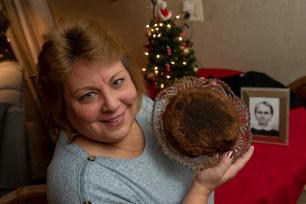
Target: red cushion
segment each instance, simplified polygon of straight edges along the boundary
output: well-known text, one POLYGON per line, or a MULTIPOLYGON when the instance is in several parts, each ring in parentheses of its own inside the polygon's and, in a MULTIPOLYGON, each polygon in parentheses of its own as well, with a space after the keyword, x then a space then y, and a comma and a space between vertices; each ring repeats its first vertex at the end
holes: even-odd
MULTIPOLYGON (((226 77, 238 74, 243 74, 244 72, 236 70, 231 69, 219 68, 201 68, 198 70, 197 77, 203 77, 208 78, 209 76, 212 77, 217 78, 226 77)), ((160 90, 161 89, 157 89, 153 84, 147 84, 147 88, 149 96, 152 99, 154 99, 160 90)))
POLYGON ((208 78, 209 76, 212 77, 217 78, 226 77, 238 74, 243 74, 244 72, 236 70, 231 69, 219 68, 200 68, 197 75, 199 77, 203 77, 208 78))

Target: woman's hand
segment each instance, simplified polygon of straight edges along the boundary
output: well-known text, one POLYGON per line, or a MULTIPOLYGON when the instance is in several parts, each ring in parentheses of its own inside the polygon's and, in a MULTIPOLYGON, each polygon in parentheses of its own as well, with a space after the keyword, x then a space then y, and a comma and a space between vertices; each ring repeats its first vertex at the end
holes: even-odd
POLYGON ((217 166, 200 171, 196 172, 190 191, 185 198, 184 203, 194 203, 192 204, 201 203, 206 203, 211 192, 215 190, 217 187, 236 176, 236 175, 246 164, 252 156, 254 150, 254 146, 250 146, 247 152, 244 154, 233 163, 232 162, 232 152, 227 152, 229 153, 224 154, 220 162, 217 166))

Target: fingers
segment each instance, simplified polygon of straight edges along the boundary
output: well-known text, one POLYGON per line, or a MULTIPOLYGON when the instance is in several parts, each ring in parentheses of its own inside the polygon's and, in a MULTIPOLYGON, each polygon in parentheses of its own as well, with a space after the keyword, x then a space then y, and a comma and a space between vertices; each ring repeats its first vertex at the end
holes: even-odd
POLYGON ((245 153, 233 163, 232 162, 232 156, 233 152, 228 152, 225 154, 223 156, 218 166, 215 167, 215 169, 221 172, 225 172, 231 169, 234 169, 230 171, 235 171, 237 172, 241 170, 250 159, 253 154, 254 150, 254 146, 250 146, 247 152, 245 153))
POLYGON ((228 152, 223 155, 221 160, 218 166, 217 165, 217 169, 221 170, 219 171, 224 171, 223 175, 228 169, 229 169, 232 163, 232 158, 233 152, 231 151, 229 152, 228 152))
POLYGON ((247 152, 245 153, 233 163, 225 174, 224 177, 228 179, 235 177, 238 172, 243 168, 250 159, 252 157, 254 150, 254 146, 250 146, 247 152))
POLYGON ((247 152, 245 153, 239 158, 233 163, 235 164, 233 164, 238 171, 243 168, 248 161, 249 161, 253 154, 254 150, 254 146, 250 146, 247 152))
POLYGON ((212 168, 211 167, 211 171, 213 171, 216 178, 217 179, 222 180, 222 179, 231 166, 232 164, 232 158, 233 152, 231 151, 226 153, 222 156, 221 160, 218 165, 212 168))
POLYGON ((245 153, 233 163, 232 162, 232 152, 227 152, 229 153, 224 154, 221 160, 217 166, 200 171, 199 170, 195 176, 194 183, 197 183, 206 189, 208 189, 211 191, 215 190, 220 185, 236 176, 236 175, 245 165, 250 159, 252 155, 254 150, 254 146, 250 146, 250 147, 246 153, 245 153))

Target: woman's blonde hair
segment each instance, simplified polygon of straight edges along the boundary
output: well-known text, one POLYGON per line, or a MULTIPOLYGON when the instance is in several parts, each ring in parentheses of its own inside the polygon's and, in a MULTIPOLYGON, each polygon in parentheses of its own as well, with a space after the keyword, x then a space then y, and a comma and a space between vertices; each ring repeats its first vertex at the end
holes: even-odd
POLYGON ((109 30, 97 23, 82 19, 63 20, 57 28, 49 32, 44 35, 44 43, 38 57, 38 84, 39 92, 47 127, 53 140, 57 141, 60 130, 64 130, 72 143, 73 137, 74 129, 66 118, 65 104, 63 94, 63 82, 72 69, 72 65, 75 60, 80 58, 91 61, 102 60, 106 63, 112 63, 120 60, 127 71, 128 71, 137 91, 138 111, 141 106, 141 102, 142 94, 146 93, 143 77, 140 70, 128 55, 126 51, 123 47, 120 40, 109 30))

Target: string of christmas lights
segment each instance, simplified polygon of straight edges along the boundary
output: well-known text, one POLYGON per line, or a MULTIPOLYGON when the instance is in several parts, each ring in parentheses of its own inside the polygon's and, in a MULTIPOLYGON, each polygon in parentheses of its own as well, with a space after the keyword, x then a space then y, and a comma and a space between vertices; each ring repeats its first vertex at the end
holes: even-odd
POLYGON ((186 37, 186 33, 184 32, 185 26, 180 26, 176 25, 176 21, 180 18, 179 14, 178 16, 172 18, 172 17, 167 20, 162 20, 155 16, 146 27, 147 28, 146 35, 148 43, 145 47, 146 49, 145 54, 148 58, 149 63, 147 65, 143 70, 144 75, 146 82, 150 84, 154 84, 158 88, 163 88, 167 86, 172 84, 175 80, 184 76, 192 76, 196 75, 198 68, 194 51, 192 48, 192 42, 186 37))

